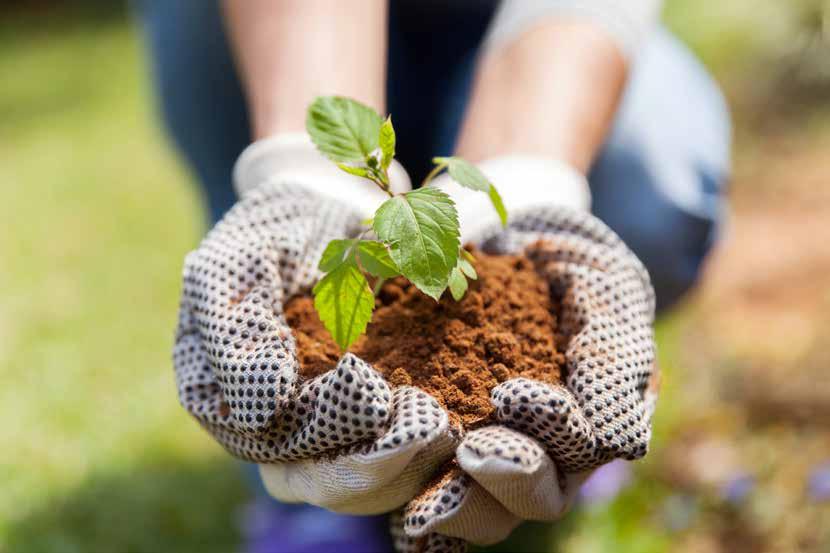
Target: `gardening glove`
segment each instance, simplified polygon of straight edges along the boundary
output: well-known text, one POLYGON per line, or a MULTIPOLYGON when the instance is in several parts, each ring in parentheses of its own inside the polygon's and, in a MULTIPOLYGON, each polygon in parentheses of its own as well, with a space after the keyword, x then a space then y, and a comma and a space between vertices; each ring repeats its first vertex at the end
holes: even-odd
MULTIPOLYGON (((645 303, 651 292, 641 266, 610 231, 589 216, 545 206, 513 211, 511 227, 503 232, 498 226, 481 229, 479 243, 494 254, 526 250, 563 299, 559 323, 571 333, 567 387, 551 387, 521 378, 505 382, 493 391, 492 400, 497 409, 497 425, 467 433, 450 425, 446 411, 424 391, 404 385, 393 389, 368 364, 348 353, 331 372, 303 381, 299 378, 296 345, 283 315, 283 305, 292 295, 309 290, 321 275, 315 266, 328 240, 353 235, 380 200, 352 202, 349 193, 328 194, 358 184, 347 176, 325 171, 307 150, 295 146, 309 157, 308 169, 288 172, 260 146, 241 158, 235 176, 242 199, 186 259, 182 302, 174 356, 180 399, 187 410, 231 453, 259 464, 266 488, 279 500, 307 502, 341 512, 370 514, 408 505, 393 529, 399 550, 464 548, 464 539, 484 544, 500 540, 523 518, 560 513, 568 505, 584 470, 616 457, 637 457, 645 452, 648 396, 632 371, 651 372, 651 330, 636 332, 652 315, 645 303), (616 438, 596 434, 605 411, 592 411, 590 394, 578 385, 602 380, 606 364, 619 360, 625 385, 617 385, 615 376, 605 379, 612 391, 595 396, 612 404, 610 394, 621 398, 609 428, 620 430, 616 438), (619 297, 605 288, 623 278, 619 297), (630 359, 621 357, 624 347, 633 350, 630 359), (537 484, 555 481, 553 489, 537 484)), ((275 159, 285 143, 275 140, 275 159)), ((295 156, 282 156, 290 166, 295 156)))
MULTIPOLYGON (((276 182, 288 182, 327 199, 333 199, 358 212, 363 218, 370 217, 387 196, 377 185, 366 179, 352 176, 338 168, 318 151, 306 133, 283 133, 255 142, 244 150, 234 167, 233 176, 233 185, 238 197, 242 198, 263 185, 276 182)), ((411 187, 409 176, 400 164, 393 160, 388 170, 391 190, 397 193, 409 191, 411 187)))
POLYGON ((446 174, 435 182, 458 202, 463 238, 490 254, 526 254, 550 284, 552 293, 561 301, 558 330, 568 337, 563 385, 552 385, 523 378, 507 380, 492 391, 491 401, 496 410, 496 423, 466 433, 456 451, 456 463, 391 520, 398 549, 415 551, 422 545, 439 550, 463 550, 465 540, 480 544, 495 543, 505 538, 523 519, 552 521, 562 516, 572 504, 580 486, 595 468, 615 458, 636 459, 645 455, 651 431, 650 421, 656 399, 658 378, 653 338, 654 296, 646 269, 610 229, 587 212, 590 197, 585 179, 570 167, 550 160, 511 156, 483 163, 479 167, 499 189, 510 217, 509 227, 503 230, 486 195, 459 187, 446 174))
MULTIPOLYGON (((362 222, 387 197, 372 184, 344 173, 316 152, 306 135, 288 135, 256 143, 243 153, 235 169, 235 185, 241 199, 185 259, 183 291, 174 354, 175 370, 180 402, 233 455, 260 464, 264 485, 277 498, 288 502, 302 501, 344 512, 363 514, 387 512, 411 499, 444 461, 452 457, 460 436, 449 425, 447 413, 427 393, 412 387, 391 388, 381 376, 363 361, 347 353, 330 373, 306 380, 300 378, 295 341, 283 315, 283 306, 295 293, 308 292, 321 275, 316 266, 328 241, 356 235, 362 222)), ((390 169, 393 189, 400 191, 410 187, 404 171, 395 163, 390 169)))
MULTIPOLYGON (((542 157, 517 154, 512 154, 487 160, 478 164, 478 168, 497 188, 510 216, 534 206, 559 206, 581 211, 590 210, 591 196, 587 181, 583 175, 565 163, 542 157)), ((479 241, 484 231, 497 227, 500 220, 487 195, 460 185, 453 180, 449 173, 445 172, 434 179, 432 186, 440 188, 453 198, 458 212, 462 243, 479 241)))

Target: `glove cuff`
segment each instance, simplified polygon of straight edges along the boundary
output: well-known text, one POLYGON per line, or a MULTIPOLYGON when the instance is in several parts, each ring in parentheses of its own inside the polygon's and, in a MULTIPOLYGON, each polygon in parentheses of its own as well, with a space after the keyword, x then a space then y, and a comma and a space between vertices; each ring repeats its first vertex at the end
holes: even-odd
MULTIPOLYGON (((591 202, 590 190, 585 176, 564 162, 549 158, 518 154, 512 154, 486 160, 476 165, 498 189, 510 218, 527 209, 543 206, 560 206, 588 212, 591 202)), ((499 218, 486 195, 460 186, 446 172, 436 179, 436 184, 453 197, 457 205, 463 242, 474 241, 489 227, 499 224, 499 218)))
MULTIPOLYGON (((286 182, 303 187, 321 195, 332 198, 359 211, 362 216, 369 217, 388 196, 373 183, 365 179, 345 173, 318 151, 307 133, 283 133, 260 140, 248 146, 238 158, 233 171, 233 184, 238 197, 243 198, 251 191, 267 183, 286 182)), ((390 184, 393 191, 402 192, 412 189, 409 176, 400 164, 393 160, 389 168, 390 184)))

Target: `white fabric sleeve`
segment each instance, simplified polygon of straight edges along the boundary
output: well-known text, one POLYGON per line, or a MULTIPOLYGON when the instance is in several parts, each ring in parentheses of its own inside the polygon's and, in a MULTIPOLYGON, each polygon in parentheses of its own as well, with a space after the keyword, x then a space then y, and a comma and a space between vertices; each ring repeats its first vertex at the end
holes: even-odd
MULTIPOLYGON (((317 150, 307 133, 283 133, 257 141, 244 150, 234 166, 233 175, 234 188, 239 198, 243 198, 254 189, 267 182, 286 181, 305 188, 322 196, 335 199, 345 205, 354 209, 367 218, 388 196, 373 183, 366 179, 348 174, 340 169, 317 150)), ((389 168, 390 186, 394 192, 404 192, 412 189, 408 174, 398 162, 393 160, 389 168)))
POLYGON ((534 26, 556 17, 578 18, 592 21, 606 30, 616 42, 623 54, 628 58, 632 57, 659 17, 662 0, 502 0, 496 14, 491 22, 485 42, 485 50, 505 46, 534 26))
MULTIPOLYGON (((511 154, 482 161, 476 165, 498 190, 510 218, 528 209, 543 206, 561 206, 583 211, 589 211, 591 201, 590 190, 586 179, 580 172, 563 162, 550 158, 520 154, 511 154)), ((487 195, 461 186, 454 181, 446 172, 435 179, 434 184, 449 194, 456 203, 461 229, 462 241, 474 241, 488 228, 499 224, 499 218, 487 195)))

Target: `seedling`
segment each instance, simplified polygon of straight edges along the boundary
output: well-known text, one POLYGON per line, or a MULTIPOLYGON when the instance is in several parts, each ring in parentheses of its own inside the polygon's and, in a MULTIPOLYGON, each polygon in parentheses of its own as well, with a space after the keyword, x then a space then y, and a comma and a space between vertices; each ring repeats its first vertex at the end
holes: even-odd
POLYGON ((488 195, 504 226, 507 221, 507 214, 497 189, 476 167, 457 157, 433 157, 435 166, 418 189, 402 194, 392 193, 388 171, 395 154, 396 137, 390 116, 384 119, 371 108, 351 99, 335 96, 316 98, 307 111, 306 128, 317 148, 346 172, 372 181, 390 197, 365 222, 365 228, 357 238, 332 240, 324 250, 319 267, 325 274, 313 289, 315 307, 324 325, 339 346, 345 350, 363 333, 372 316, 375 298, 385 280, 402 275, 421 291, 437 301, 448 288, 455 302, 462 299, 468 287, 468 279, 477 279, 473 256, 461 247, 459 223, 454 201, 442 190, 429 186, 433 179, 444 170, 461 185, 488 195))

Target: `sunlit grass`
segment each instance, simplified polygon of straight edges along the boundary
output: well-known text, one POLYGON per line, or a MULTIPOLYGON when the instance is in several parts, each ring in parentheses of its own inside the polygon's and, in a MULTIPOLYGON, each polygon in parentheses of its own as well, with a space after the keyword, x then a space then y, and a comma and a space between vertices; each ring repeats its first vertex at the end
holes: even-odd
POLYGON ((162 140, 151 108, 138 39, 122 17, 57 26, 48 16, 2 25, 0 56, 0 180, 5 198, 0 204, 0 259, 0 376, 0 452, 0 551, 5 541, 10 551, 156 551, 183 543, 192 549, 227 551, 236 536, 231 515, 240 501, 240 478, 234 464, 178 406, 173 388, 170 352, 177 307, 180 269, 184 253, 195 245, 202 230, 199 198, 162 140))

